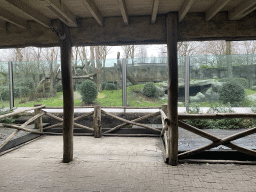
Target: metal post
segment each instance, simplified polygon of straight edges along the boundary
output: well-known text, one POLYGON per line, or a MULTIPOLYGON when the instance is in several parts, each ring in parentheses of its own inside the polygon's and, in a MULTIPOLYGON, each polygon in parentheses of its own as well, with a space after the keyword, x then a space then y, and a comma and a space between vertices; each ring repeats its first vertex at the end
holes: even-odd
POLYGON ((189 110, 189 94, 190 78, 190 58, 191 57, 187 56, 185 58, 185 103, 186 111, 188 114, 189 110))
POLYGON ((127 83, 127 77, 126 79, 127 73, 126 74, 127 66, 126 68, 127 63, 127 59, 122 59, 122 68, 123 84, 123 102, 124 112, 126 112, 127 102, 127 85, 126 87, 127 83))
POLYGON ((14 106, 14 94, 13 79, 13 64, 14 63, 10 62, 8 64, 9 80, 9 84, 10 96, 10 108, 11 110, 14 106))

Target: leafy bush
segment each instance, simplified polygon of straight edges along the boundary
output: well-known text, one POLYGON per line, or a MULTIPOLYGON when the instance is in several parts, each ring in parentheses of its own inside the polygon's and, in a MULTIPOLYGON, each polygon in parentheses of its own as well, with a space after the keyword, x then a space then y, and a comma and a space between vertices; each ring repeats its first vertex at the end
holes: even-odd
POLYGON ((62 84, 58 84, 57 87, 57 92, 62 92, 63 90, 62 84))
POLYGON ((249 84, 248 80, 247 80, 244 78, 234 78, 233 80, 238 83, 241 87, 245 88, 249 88, 249 84))
POLYGON ((251 91, 252 90, 256 91, 256 86, 255 85, 251 87, 251 91))
MULTIPOLYGON (((16 119, 12 116, 8 117, 7 117, 0 120, 0 123, 8 123, 9 124, 14 122, 15 120, 16 119)), ((0 109, 0 115, 2 115, 7 114, 12 112, 13 111, 9 109, 7 110, 0 109)))
MULTIPOLYGON (((212 120, 204 119, 188 119, 190 120, 186 120, 186 124, 187 123, 198 128, 203 129, 212 128, 212 120)), ((189 109, 189 113, 192 114, 198 114, 202 113, 200 111, 200 106, 196 106, 194 107, 190 107, 189 109)))
MULTIPOLYGON (((254 126, 255 124, 255 120, 253 119, 230 118, 225 118, 223 119, 213 119, 215 120, 207 119, 196 119, 186 120, 187 123, 199 128, 210 129, 233 129, 246 128, 250 128, 254 126)), ((211 108, 206 112, 209 113, 234 113, 234 110, 232 109, 230 104, 226 105, 220 104, 216 104, 215 106, 211 106, 211 108)), ((198 106, 191 108, 190 109, 189 113, 196 114, 200 114, 200 107, 198 106)))
POLYGON ((97 84, 90 80, 85 80, 85 82, 84 80, 80 86, 82 98, 82 101, 87 104, 89 104, 93 103, 93 102, 97 97, 98 93, 97 84))
MULTIPOLYGON (((27 87, 15 87, 14 90, 14 98, 17 98, 21 96, 24 97, 24 96, 28 96, 28 95, 30 91, 31 90, 27 87)), ((10 91, 8 86, 3 86, 5 87, 1 87, 0 91, 0 95, 2 100, 7 101, 10 99, 10 91)))
POLYGON ((195 95, 197 96, 192 96, 189 98, 191 102, 201 102, 205 101, 205 95, 200 92, 199 92, 195 95))
POLYGON ((145 84, 142 90, 143 95, 145 95, 147 97, 156 97, 156 86, 151 82, 149 82, 145 84))
POLYGON ((107 81, 103 81, 101 84, 102 91, 103 90, 107 89, 106 88, 107 81))
POLYGON ((225 104, 228 103, 233 104, 238 103, 244 100, 245 98, 245 90, 240 85, 235 82, 228 82, 224 84, 223 85, 219 92, 219 100, 225 104))
POLYGON ((105 90, 117 90, 117 85, 116 85, 112 83, 106 83, 105 88, 105 90))

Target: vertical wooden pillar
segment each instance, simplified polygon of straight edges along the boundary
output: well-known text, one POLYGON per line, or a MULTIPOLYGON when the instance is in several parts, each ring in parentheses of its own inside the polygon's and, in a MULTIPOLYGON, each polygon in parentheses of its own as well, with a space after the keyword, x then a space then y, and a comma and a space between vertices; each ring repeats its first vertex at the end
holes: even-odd
POLYGON ((69 29, 64 23, 60 22, 60 32, 59 36, 60 40, 61 56, 61 69, 62 75, 63 97, 63 105, 64 103, 63 112, 63 161, 64 163, 68 163, 73 160, 73 138, 74 116, 74 97, 73 88, 72 69, 72 65, 71 60, 72 50, 71 39, 69 29))
MULTIPOLYGON (((40 132, 44 132, 43 131, 42 116, 40 117, 39 118, 35 120, 35 127, 37 130, 38 128, 40 132)), ((42 109, 41 108, 39 109, 35 109, 34 111, 35 116, 36 115, 40 113, 41 113, 42 109)), ((41 105, 41 104, 35 104, 34 107, 42 106, 41 105)))
POLYGON ((102 129, 101 126, 101 106, 99 105, 95 105, 94 108, 93 123, 94 133, 94 137, 96 138, 100 138, 101 136, 102 129))
POLYGON ((168 71, 169 75, 168 82, 168 117, 170 121, 170 127, 168 127, 168 132, 169 138, 168 145, 169 164, 173 165, 177 165, 178 163, 178 107, 178 64, 177 53, 178 29, 177 31, 178 25, 178 14, 177 12, 167 13, 166 23, 167 33, 167 42, 168 64, 168 71))

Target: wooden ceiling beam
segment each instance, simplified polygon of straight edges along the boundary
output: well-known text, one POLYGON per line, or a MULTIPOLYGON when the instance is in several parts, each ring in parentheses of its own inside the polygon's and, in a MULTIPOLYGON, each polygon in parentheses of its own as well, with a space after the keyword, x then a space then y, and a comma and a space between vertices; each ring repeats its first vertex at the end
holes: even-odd
POLYGON ((208 11, 206 11, 205 16, 205 20, 208 21, 213 18, 216 14, 222 10, 224 6, 228 4, 231 0, 216 0, 213 5, 212 5, 208 11))
POLYGON ((179 22, 181 22, 184 18, 193 4, 195 0, 185 0, 182 5, 179 11, 179 22))
POLYGON ((153 3, 152 13, 151 22, 153 25, 155 23, 157 15, 159 4, 159 0, 154 0, 153 3))
POLYGON ((4 9, 0 7, 0 19, 4 20, 5 21, 9 22, 21 28, 26 29, 27 27, 27 21, 23 19, 20 17, 18 17, 9 11, 4 9))
POLYGON ((50 19, 45 16, 38 11, 34 9, 22 1, 12 0, 4 0, 14 6, 23 12, 27 14, 33 18, 33 20, 34 20, 40 24, 48 28, 51 28, 51 23, 50 19))
POLYGON ((125 2, 125 0, 117 0, 119 5, 120 10, 124 21, 125 25, 128 25, 129 21, 128 23, 128 14, 125 2))
POLYGON ((256 9, 256 0, 243 0, 241 3, 228 13, 229 15, 229 19, 232 20, 238 20, 242 18, 248 14, 256 9))
POLYGON ((5 32, 6 28, 6 22, 2 20, 0 20, 0 30, 4 30, 5 32))
POLYGON ((102 25, 103 27, 103 18, 98 9, 98 8, 93 0, 82 0, 82 2, 84 5, 95 19, 101 27, 102 25))
POLYGON ((64 23, 70 27, 77 27, 76 18, 76 16, 69 10, 65 4, 58 0, 41 0, 39 1, 43 1, 47 3, 47 7, 54 13, 58 16, 58 20, 59 19, 64 23))

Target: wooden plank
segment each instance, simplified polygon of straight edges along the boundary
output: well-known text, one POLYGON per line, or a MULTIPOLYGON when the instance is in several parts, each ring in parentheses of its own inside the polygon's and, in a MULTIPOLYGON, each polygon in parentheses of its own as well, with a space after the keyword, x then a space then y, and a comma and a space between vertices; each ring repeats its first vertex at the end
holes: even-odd
POLYGON ((95 19, 101 27, 102 25, 103 27, 103 18, 100 13, 94 1, 92 0, 81 0, 84 5, 95 19))
POLYGON ((128 14, 125 2, 125 0, 117 0, 118 2, 119 7, 124 21, 125 25, 128 25, 129 21, 128 20, 128 14))
POLYGON ((256 165, 256 161, 246 161, 230 160, 218 160, 202 159, 183 159, 178 161, 181 163, 202 163, 206 164, 204 163, 217 164, 234 164, 249 165, 256 165))
POLYGON ((12 5, 19 9, 33 18, 33 20, 34 20, 45 27, 50 28, 51 28, 51 23, 50 19, 45 16, 39 12, 40 11, 34 9, 28 5, 29 4, 22 2, 24 1, 10 0, 4 0, 6 1, 12 5))
POLYGON ((195 0, 185 0, 182 5, 179 11, 179 22, 181 22, 184 18, 193 4, 195 0))
POLYGON ((23 19, 22 18, 15 15, 9 11, 4 9, 1 6, 0 9, 0 19, 4 20, 5 21, 9 22, 21 28, 26 29, 27 29, 27 21, 23 19))
POLYGON ((159 0, 153 0, 152 14, 151 19, 151 23, 154 24, 156 20, 158 10, 159 6, 159 0))
POLYGON ((74 117, 74 121, 77 121, 86 117, 90 116, 94 114, 94 111, 91 112, 86 114, 84 114, 75 118, 74 117))
POLYGON ((205 20, 208 21, 213 18, 216 14, 222 10, 224 6, 228 4, 231 0, 216 0, 210 8, 210 9, 206 11, 205 16, 205 20))
POLYGON ((166 20, 167 38, 167 43, 168 65, 168 100, 168 119, 170 120, 170 124, 168 130, 168 138, 169 136, 168 146, 169 164, 176 166, 178 163, 178 64, 177 53, 178 31, 178 14, 176 13, 168 13, 167 16, 166 20))
POLYGON ((64 106, 63 113, 63 161, 64 163, 68 163, 73 160, 73 140, 74 118, 74 95, 73 90, 72 69, 72 51, 71 38, 68 26, 63 23, 60 23, 60 32, 65 35, 65 39, 60 39, 61 57, 61 69, 62 75, 63 97, 63 102, 64 106))
POLYGON ((40 1, 45 1, 48 5, 47 7, 54 13, 57 15, 60 20, 68 26, 71 27, 77 27, 76 18, 76 17, 63 2, 64 1, 54 0, 42 0, 40 1))
POLYGON ((243 1, 240 1, 242 2, 230 11, 229 11, 228 15, 229 13, 229 19, 232 20, 236 20, 240 19, 245 16, 245 13, 248 14, 256 9, 256 7, 252 7, 255 6, 256 2, 255 0, 247 0, 243 1), (247 11, 250 10, 250 12, 247 11))
POLYGON ((224 145, 240 152, 243 153, 253 156, 255 156, 256 158, 256 151, 244 148, 232 143, 228 143, 230 144, 224 144, 224 145))

